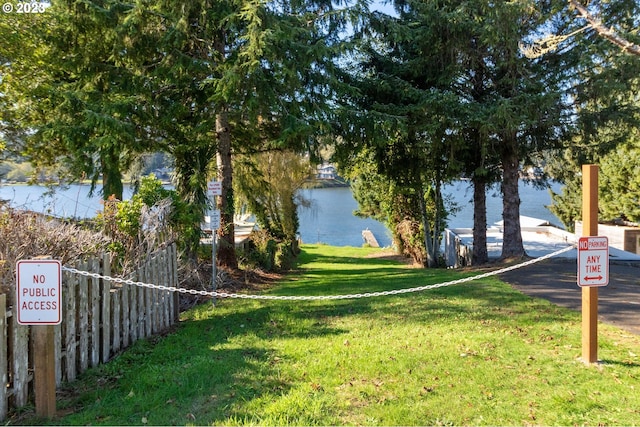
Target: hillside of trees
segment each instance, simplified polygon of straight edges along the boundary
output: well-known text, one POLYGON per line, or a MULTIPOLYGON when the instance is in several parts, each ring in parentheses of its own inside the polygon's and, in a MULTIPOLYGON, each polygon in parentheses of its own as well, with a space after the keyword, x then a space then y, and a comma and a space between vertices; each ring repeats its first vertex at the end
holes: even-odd
POLYGON ((437 266, 439 241, 449 207, 441 192, 443 184, 464 176, 473 182, 474 226, 473 263, 486 263, 486 188, 498 184, 503 194, 504 240, 502 258, 525 257, 519 221, 518 170, 545 163, 553 176, 566 184, 562 194, 555 194, 552 209, 569 229, 580 214, 580 165, 587 163, 602 164, 602 219, 640 220, 639 142, 640 55, 634 54, 639 38, 640 5, 636 0, 592 1, 587 7, 574 0, 494 2, 486 0, 388 0, 394 14, 378 12, 367 0, 131 0, 55 0, 40 14, 0 14, 0 162, 29 162, 35 174, 51 171, 67 182, 86 178, 102 188, 104 198, 122 199, 123 177, 138 174, 156 152, 172 163, 182 259, 197 263, 201 220, 209 206, 205 185, 211 180, 222 181, 223 194, 215 201, 221 212, 218 255, 220 266, 237 269, 233 215, 243 208, 255 214, 265 238, 293 257, 296 250, 298 192, 315 164, 331 160, 351 182, 361 215, 374 217, 389 226, 398 250, 428 267, 437 266), (555 46, 532 58, 521 47, 545 41, 544 34, 572 35, 553 39, 555 46))

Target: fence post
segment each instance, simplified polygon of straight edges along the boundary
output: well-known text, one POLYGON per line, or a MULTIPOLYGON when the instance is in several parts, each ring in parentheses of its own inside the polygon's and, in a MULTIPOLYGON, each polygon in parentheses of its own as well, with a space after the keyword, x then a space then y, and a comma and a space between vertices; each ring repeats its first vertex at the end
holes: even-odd
POLYGON ((77 376, 77 329, 76 317, 77 305, 77 292, 79 280, 79 276, 70 273, 66 273, 64 283, 65 283, 66 295, 65 301, 63 304, 64 310, 63 340, 65 348, 65 372, 66 380, 70 382, 75 380, 77 376))
MULTIPOLYGON (((100 331, 100 322, 101 318, 100 313, 101 306, 100 301, 101 296, 100 291, 100 280, 97 278, 91 278, 89 282, 90 320, 90 347, 89 362, 91 367, 97 366, 100 362, 100 352, 101 348, 100 331)), ((91 273, 101 273, 100 264, 100 259, 94 256, 88 264, 91 273)))
MULTIPOLYGON (((172 269, 171 286, 176 287, 179 285, 178 273, 177 256, 177 246, 175 242, 171 246, 171 261, 172 269)), ((172 324, 179 322, 180 308, 179 299, 180 297, 178 292, 173 292, 173 307, 172 324)))
MULTIPOLYGON (((111 314, 111 283, 107 280, 101 280, 102 304, 101 310, 102 314, 101 322, 102 328, 102 349, 101 362, 105 363, 110 359, 111 349, 111 323, 112 319, 111 314)), ((102 271, 103 275, 109 277, 111 276, 110 260, 109 254, 105 253, 102 258, 102 271)))
MULTIPOLYGON (((56 351, 55 344, 56 332, 55 325, 51 324, 34 324, 35 322, 25 323, 31 326, 31 333, 32 341, 34 394, 36 415, 40 417, 53 418, 56 413, 56 351)), ((61 271, 58 269, 58 282, 59 287, 58 292, 62 293, 62 282, 61 271)), ((43 260, 51 260, 52 256, 39 256, 34 259, 43 260)), ((62 316, 61 313, 62 308, 58 307, 60 315, 58 320, 60 321, 62 316)), ((63 301, 60 294, 60 301, 63 301)))
POLYGON ((0 421, 4 420, 7 414, 8 409, 7 394, 8 372, 8 365, 6 361, 8 356, 7 345, 7 337, 6 304, 6 294, 0 294, 0 375, 0 421))
POLYGON ((48 325, 33 325, 34 346, 34 372, 35 400, 36 414, 41 417, 51 418, 55 416, 56 412, 56 390, 55 367, 55 349, 54 345, 55 331, 54 326, 48 325))

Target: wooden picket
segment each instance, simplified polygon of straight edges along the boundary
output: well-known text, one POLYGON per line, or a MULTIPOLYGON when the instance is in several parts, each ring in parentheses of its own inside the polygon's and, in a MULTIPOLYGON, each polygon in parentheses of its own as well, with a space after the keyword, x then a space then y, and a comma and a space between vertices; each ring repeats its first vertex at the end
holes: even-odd
MULTIPOLYGON (((111 358, 136 341, 161 332, 179 321, 178 293, 143 287, 115 284, 110 281, 64 271, 62 293, 62 324, 54 326, 54 342, 56 359, 55 378, 57 385, 74 380, 84 371, 99 364, 108 362, 111 358)), ((32 361, 30 327, 17 324, 12 305, 13 295, 0 294, 0 386, 0 421, 4 421, 11 410, 27 405, 33 394, 32 361)), ((152 256, 131 276, 132 280, 164 286, 177 286, 177 262, 176 247, 173 243, 152 256)), ((77 266, 78 270, 110 277, 111 272, 109 256, 105 256, 89 260, 77 266)))
POLYGON ((4 363, 8 360, 8 351, 7 322, 6 295, 0 293, 0 362, 1 360, 0 366, 0 419, 3 419, 8 410, 8 404, 7 387, 2 385, 8 384, 8 363, 4 363))

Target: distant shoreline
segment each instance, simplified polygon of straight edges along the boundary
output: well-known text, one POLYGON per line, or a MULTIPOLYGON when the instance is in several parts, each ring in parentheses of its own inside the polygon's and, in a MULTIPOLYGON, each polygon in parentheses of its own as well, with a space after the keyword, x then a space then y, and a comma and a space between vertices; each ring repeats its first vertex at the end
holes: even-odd
POLYGON ((341 178, 332 178, 328 179, 318 179, 308 180, 306 187, 309 188, 333 188, 346 187, 350 187, 350 183, 341 178))

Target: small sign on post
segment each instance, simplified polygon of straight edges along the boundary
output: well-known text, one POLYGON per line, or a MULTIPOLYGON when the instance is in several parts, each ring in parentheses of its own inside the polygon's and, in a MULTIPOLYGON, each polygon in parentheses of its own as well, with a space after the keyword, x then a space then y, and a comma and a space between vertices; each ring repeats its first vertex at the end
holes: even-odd
POLYGON ((34 389, 36 412, 37 416, 52 418, 56 413, 56 372, 55 338, 54 325, 61 324, 62 286, 61 262, 55 260, 47 259, 19 260, 16 265, 16 302, 17 322, 22 325, 32 325, 34 341, 34 389))
POLYGON ((207 185, 207 192, 208 196, 212 197, 213 196, 221 196, 222 194, 222 182, 220 181, 209 181, 207 185))
POLYGON ((221 221, 221 212, 219 209, 215 209, 211 211, 210 220, 210 224, 211 230, 216 230, 220 229, 221 221))
MULTIPOLYGON (((582 300, 582 358, 585 363, 596 363, 598 350, 598 336, 597 332, 598 320, 598 286, 584 286, 581 288, 582 300)), ((597 165, 582 165, 582 175, 583 179, 582 186, 583 191, 582 204, 583 230, 583 237, 590 238, 598 235, 598 171, 599 169, 597 165)), ((578 276, 579 278, 582 270, 578 267, 578 276)), ((582 243, 583 251, 586 244, 582 243)), ((588 242, 586 248, 588 251, 588 242)))
MULTIPOLYGON (((217 250, 216 245, 216 231, 220 229, 221 223, 221 213, 219 209, 215 209, 216 203, 216 196, 222 196, 222 181, 209 181, 207 184, 207 195, 212 198, 213 209, 210 214, 210 224, 212 232, 212 286, 214 293, 217 288, 216 278, 217 280, 216 257, 217 250)), ((216 300, 214 295, 212 300, 214 305, 216 300)))
POLYGON ((16 271, 17 278, 16 297, 17 320, 20 325, 56 325, 61 323, 61 299, 62 287, 61 262, 54 260, 22 260, 17 262, 16 271))
POLYGON ((580 237, 578 244, 578 272, 577 277, 579 286, 606 286, 609 281, 609 255, 608 238, 601 236, 580 237))

